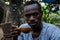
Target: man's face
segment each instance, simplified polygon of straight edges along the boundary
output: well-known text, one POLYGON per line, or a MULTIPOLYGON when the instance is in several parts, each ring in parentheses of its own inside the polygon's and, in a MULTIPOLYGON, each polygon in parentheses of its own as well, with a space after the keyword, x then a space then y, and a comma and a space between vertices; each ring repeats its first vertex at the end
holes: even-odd
POLYGON ((37 25, 41 19, 42 14, 40 10, 39 9, 38 5, 36 4, 31 4, 33 5, 28 5, 24 7, 24 13, 25 15, 24 16, 28 24, 32 26, 35 25, 37 25))

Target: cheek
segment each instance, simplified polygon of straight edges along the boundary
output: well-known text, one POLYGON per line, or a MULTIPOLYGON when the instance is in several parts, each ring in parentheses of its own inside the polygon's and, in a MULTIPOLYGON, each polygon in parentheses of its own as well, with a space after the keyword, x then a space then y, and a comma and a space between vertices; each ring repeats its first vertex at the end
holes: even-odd
POLYGON ((27 22, 29 19, 30 18, 24 17, 24 18, 27 22))
POLYGON ((41 18, 40 15, 38 15, 35 17, 36 19, 41 18))
POLYGON ((37 21, 38 20, 41 20, 42 16, 40 15, 36 16, 37 21))

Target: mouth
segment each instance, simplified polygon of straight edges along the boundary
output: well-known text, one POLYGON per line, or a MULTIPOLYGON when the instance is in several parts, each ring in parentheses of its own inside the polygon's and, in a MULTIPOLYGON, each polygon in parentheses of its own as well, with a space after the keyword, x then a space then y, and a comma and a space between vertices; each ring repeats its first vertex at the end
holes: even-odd
POLYGON ((32 21, 28 21, 29 25, 36 25, 38 21, 36 20, 30 20, 32 21))
POLYGON ((36 25, 38 23, 34 22, 30 22, 29 24, 32 25, 36 25))

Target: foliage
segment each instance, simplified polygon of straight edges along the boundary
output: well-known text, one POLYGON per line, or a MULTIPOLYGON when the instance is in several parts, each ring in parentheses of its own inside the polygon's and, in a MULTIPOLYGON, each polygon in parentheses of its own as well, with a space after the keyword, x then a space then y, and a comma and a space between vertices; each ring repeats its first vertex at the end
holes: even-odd
POLYGON ((9 0, 3 0, 6 2, 11 1, 9 0))
MULTIPOLYGON (((45 4, 45 6, 42 6, 43 14, 43 18, 42 16, 43 20, 44 22, 45 20, 45 22, 57 25, 60 23, 60 15, 58 11, 60 11, 55 9, 55 11, 53 11, 51 10, 51 6, 52 4, 45 4)), ((53 6, 54 6, 55 5, 53 5, 53 6)))

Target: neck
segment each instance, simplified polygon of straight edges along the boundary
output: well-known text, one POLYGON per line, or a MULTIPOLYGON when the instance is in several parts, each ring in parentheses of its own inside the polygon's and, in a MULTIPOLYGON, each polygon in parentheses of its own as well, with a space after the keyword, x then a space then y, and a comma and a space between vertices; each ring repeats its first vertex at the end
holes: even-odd
POLYGON ((40 25, 38 29, 37 27, 35 31, 35 29, 31 30, 33 31, 32 36, 34 38, 40 37, 39 36, 41 32, 42 28, 40 25))
POLYGON ((42 29, 42 23, 41 23, 37 25, 33 25, 32 27, 32 31, 35 32, 40 32, 42 29))
POLYGON ((39 32, 43 29, 42 28, 41 26, 33 28, 32 27, 32 31, 35 32, 39 32))

